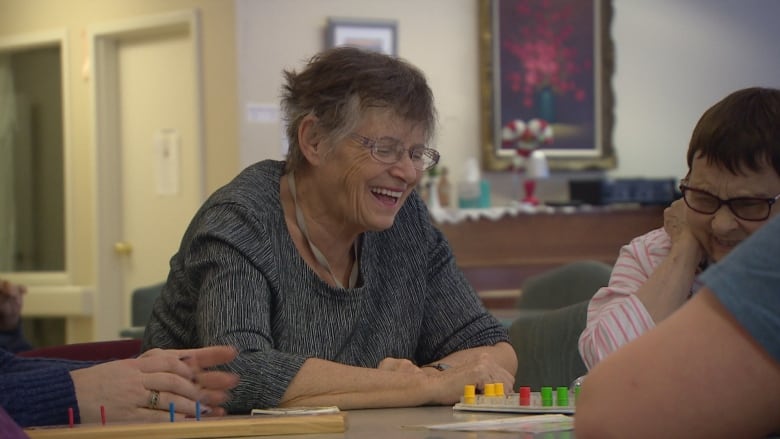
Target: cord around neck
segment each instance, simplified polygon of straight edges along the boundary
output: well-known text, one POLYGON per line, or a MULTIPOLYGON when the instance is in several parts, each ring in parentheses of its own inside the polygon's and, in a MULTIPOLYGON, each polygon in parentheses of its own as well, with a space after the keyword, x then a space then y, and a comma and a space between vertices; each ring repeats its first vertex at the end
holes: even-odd
MULTIPOLYGON (((345 288, 337 277, 333 272, 327 260, 323 254, 310 239, 303 214, 297 200, 294 172, 291 171, 288 175, 288 183, 295 209, 295 214, 296 222, 309 247, 314 255, 318 263, 326 269, 335 283, 340 288, 345 288)), ((357 240, 353 245, 354 257, 354 261, 350 275, 349 280, 348 288, 355 288, 357 284, 359 269, 359 261, 358 257, 357 240)))

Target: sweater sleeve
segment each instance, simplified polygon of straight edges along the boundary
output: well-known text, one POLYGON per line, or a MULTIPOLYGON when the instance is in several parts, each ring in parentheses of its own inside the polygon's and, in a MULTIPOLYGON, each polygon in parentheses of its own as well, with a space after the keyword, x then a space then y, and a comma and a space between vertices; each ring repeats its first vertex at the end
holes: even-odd
POLYGON ((643 303, 635 294, 647 280, 652 272, 668 253, 668 244, 662 231, 659 229, 637 238, 622 248, 614 267, 608 285, 598 290, 591 300, 588 307, 586 328, 580 336, 579 347, 584 363, 590 369, 618 348, 654 327, 655 323, 643 303))
MULTIPOLYGON (((455 352, 476 347, 491 346, 501 342, 509 342, 507 330, 492 314, 485 309, 479 297, 462 272, 457 266, 454 255, 444 235, 430 223, 427 230, 429 246, 427 258, 427 278, 428 294, 424 309, 426 315, 417 354, 421 364, 432 362, 455 352)), ((427 223, 427 207, 421 203, 420 209, 425 209, 423 214, 427 223)))
POLYGON ((0 356, 0 404, 15 421, 23 427, 64 424, 68 423, 68 408, 72 406, 74 413, 74 422, 80 422, 80 418, 74 385, 69 372, 74 368, 88 366, 89 364, 18 358, 4 351, 0 356))
MULTIPOLYGON (((238 349, 240 355, 225 368, 241 376, 240 384, 233 389, 231 398, 226 407, 230 413, 247 413, 253 408, 275 407, 307 357, 285 351, 278 346, 278 338, 295 328, 284 325, 272 327, 282 305, 273 284, 279 282, 279 277, 290 278, 289 272, 277 268, 290 259, 285 255, 280 255, 273 250, 280 247, 269 242, 282 234, 272 227, 285 227, 282 222, 264 225, 255 217, 253 212, 236 203, 223 203, 210 208, 194 221, 184 239, 185 245, 171 263, 172 271, 157 310, 147 326, 144 350, 154 347, 168 348, 190 346, 231 345, 238 349)), ((295 252, 294 248, 287 248, 285 252, 295 252)), ((305 290, 314 290, 308 286, 300 286, 305 290)))

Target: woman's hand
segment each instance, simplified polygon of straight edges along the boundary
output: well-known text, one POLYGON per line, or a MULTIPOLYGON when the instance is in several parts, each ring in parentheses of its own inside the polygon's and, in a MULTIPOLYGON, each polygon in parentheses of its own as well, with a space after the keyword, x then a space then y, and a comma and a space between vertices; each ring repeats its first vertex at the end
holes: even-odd
POLYGON ((704 256, 704 252, 702 247, 692 231, 687 221, 687 215, 688 209, 683 199, 678 199, 664 210, 664 229, 671 239, 673 248, 683 249, 683 254, 690 254, 694 255, 696 265, 700 262, 704 256))
POLYGON ((463 394, 464 386, 468 384, 474 384, 479 391, 484 389, 485 384, 503 383, 505 392, 511 392, 514 384, 514 377, 487 352, 478 352, 462 358, 457 353, 443 360, 449 367, 443 371, 432 367, 419 367, 408 359, 388 358, 383 359, 376 369, 409 374, 426 375, 424 379, 430 385, 425 387, 431 398, 427 403, 431 404, 450 405, 458 402, 463 394))
POLYGON ((196 415, 196 401, 200 402, 201 414, 217 416, 225 414, 224 409, 218 406, 229 399, 228 390, 238 384, 238 377, 232 373, 216 371, 207 371, 203 369, 230 362, 238 355, 234 348, 225 346, 214 346, 199 349, 181 350, 169 350, 153 349, 136 358, 109 362, 71 372, 82 422, 100 422, 100 406, 105 406, 107 420, 126 420, 163 421, 169 419, 169 403, 174 403, 177 418, 196 415))
POLYGON ((438 381, 441 386, 436 394, 436 398, 432 403, 447 405, 457 403, 463 394, 464 386, 468 384, 474 384, 478 391, 484 390, 485 384, 502 383, 506 392, 511 392, 513 388, 515 379, 513 375, 508 371, 485 351, 473 357, 471 361, 461 363, 453 361, 442 360, 446 363, 451 365, 448 369, 441 371, 433 369, 436 373, 430 373, 429 377, 438 381))

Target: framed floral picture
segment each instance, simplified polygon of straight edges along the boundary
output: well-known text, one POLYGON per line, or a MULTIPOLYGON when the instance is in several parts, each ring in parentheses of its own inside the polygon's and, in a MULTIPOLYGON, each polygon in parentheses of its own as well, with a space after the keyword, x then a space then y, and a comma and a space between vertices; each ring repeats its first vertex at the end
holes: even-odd
POLYGON ((502 141, 502 130, 517 120, 526 121, 539 118, 552 128, 553 139, 542 147, 552 169, 569 170, 610 169, 617 165, 612 143, 613 113, 613 97, 611 85, 614 51, 609 32, 612 13, 611 0, 480 0, 480 59, 483 165, 488 170, 503 170, 511 167, 518 151, 502 141))
POLYGON ((329 18, 327 28, 327 47, 346 46, 358 47, 392 55, 397 55, 397 39, 396 32, 398 24, 394 21, 386 20, 352 19, 329 18))

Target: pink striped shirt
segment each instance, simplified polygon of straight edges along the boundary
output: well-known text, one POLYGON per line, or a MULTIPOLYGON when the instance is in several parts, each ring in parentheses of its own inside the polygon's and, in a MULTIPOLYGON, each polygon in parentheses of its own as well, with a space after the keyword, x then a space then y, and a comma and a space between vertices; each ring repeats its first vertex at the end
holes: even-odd
MULTIPOLYGON (((633 239, 630 243, 622 247, 618 258, 613 268, 608 286, 600 288, 590 301, 587 313, 587 324, 579 340, 579 349, 585 364, 590 369, 612 352, 655 326, 655 323, 641 300, 634 295, 669 253, 671 248, 671 239, 662 227, 633 239)), ((692 286, 692 292, 698 287, 698 280, 692 286)))

